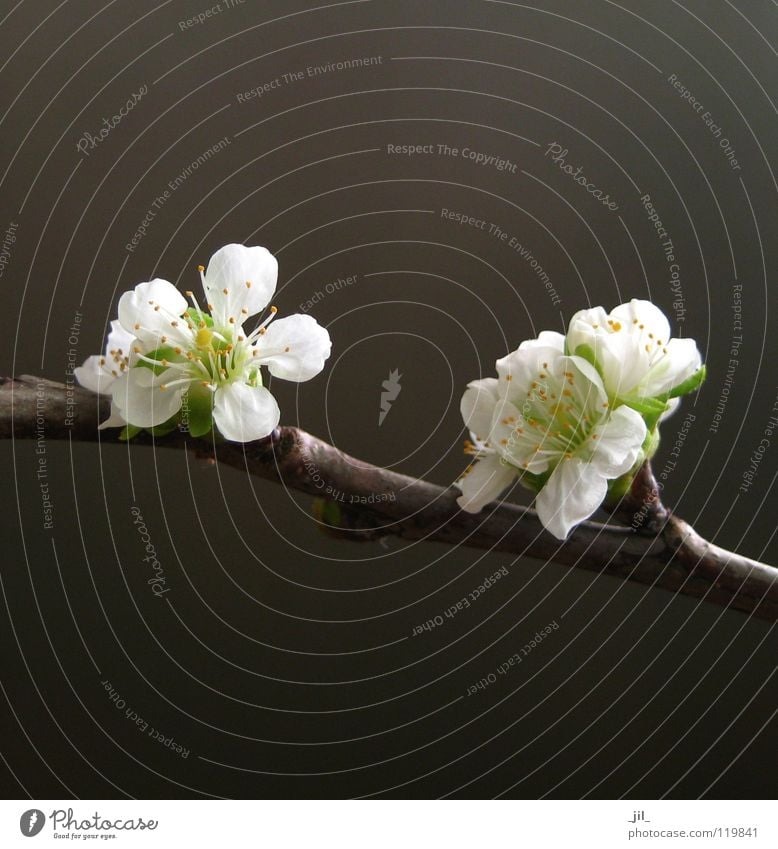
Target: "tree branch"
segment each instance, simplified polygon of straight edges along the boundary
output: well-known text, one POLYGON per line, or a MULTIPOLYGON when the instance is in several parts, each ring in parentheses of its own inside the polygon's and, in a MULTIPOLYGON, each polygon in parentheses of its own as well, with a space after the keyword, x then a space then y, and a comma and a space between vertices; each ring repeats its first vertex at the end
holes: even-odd
MULTIPOLYGON (((545 531, 533 510, 506 503, 490 505, 478 515, 465 514, 456 504, 457 491, 367 464, 297 428, 281 427, 266 439, 244 445, 190 437, 179 431, 157 439, 141 433, 132 443, 193 450, 198 454, 323 499, 317 511, 330 533, 357 540, 373 540, 387 535, 511 553, 581 568, 657 587, 740 610, 769 621, 778 621, 778 569, 707 543, 686 523, 663 508, 649 464, 645 465, 613 514, 626 525, 583 523, 562 544, 545 531)), ((97 424, 108 416, 109 400, 75 386, 24 375, 18 379, 0 378, 0 438, 73 439, 83 441, 118 442, 119 429, 98 431, 97 424)))

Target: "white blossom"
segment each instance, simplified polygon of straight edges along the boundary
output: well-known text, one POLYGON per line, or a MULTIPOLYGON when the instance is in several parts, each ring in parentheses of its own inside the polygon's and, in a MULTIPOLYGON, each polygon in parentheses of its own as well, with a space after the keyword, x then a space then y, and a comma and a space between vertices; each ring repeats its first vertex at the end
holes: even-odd
POLYGON ((488 378, 470 383, 461 401, 461 412, 474 440, 469 449, 476 461, 459 482, 462 493, 457 502, 467 512, 478 512, 517 478, 537 490, 536 507, 541 523, 556 537, 564 540, 572 527, 592 515, 606 497, 608 483, 629 471, 639 459, 648 428, 639 413, 627 406, 612 407, 601 378, 594 367, 581 357, 564 355, 559 333, 521 344, 520 349, 497 361, 498 379, 488 378))
POLYGON ((243 324, 266 308, 276 288, 277 262, 266 248, 230 244, 215 253, 206 268, 199 266, 206 306, 201 307, 192 291, 186 293, 192 304, 168 281, 157 279, 141 283, 121 297, 118 310, 120 328, 133 340, 129 357, 107 383, 90 357, 78 378, 86 387, 103 392, 110 390, 114 406, 125 423, 147 429, 167 424, 180 412, 186 396, 190 433, 202 436, 214 423, 224 438, 245 443, 269 435, 279 422, 280 412, 274 397, 262 383, 261 366, 265 366, 273 377, 300 382, 319 374, 331 350, 330 334, 309 315, 296 314, 275 321, 275 307, 249 332, 243 324))

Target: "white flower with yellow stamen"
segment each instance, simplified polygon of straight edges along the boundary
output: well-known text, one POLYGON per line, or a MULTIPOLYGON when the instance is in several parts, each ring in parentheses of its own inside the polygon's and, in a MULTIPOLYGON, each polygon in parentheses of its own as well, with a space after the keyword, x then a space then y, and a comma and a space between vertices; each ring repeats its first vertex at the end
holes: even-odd
POLYGON ((273 306, 266 317, 251 332, 244 330, 243 323, 265 309, 276 288, 277 261, 265 248, 231 244, 214 253, 207 269, 199 267, 207 308, 201 308, 192 292, 187 292, 193 307, 170 282, 158 279, 142 283, 122 296, 119 303, 119 323, 136 341, 133 347, 134 367, 125 368, 110 388, 114 405, 127 424, 144 429, 170 424, 186 404, 186 423, 192 435, 204 435, 214 424, 226 439, 247 442, 267 436, 279 423, 280 411, 272 394, 263 386, 260 367, 264 365, 274 377, 295 381, 306 381, 320 372, 331 350, 329 334, 310 316, 297 314, 272 322, 277 311, 273 306))
POLYGON ((556 537, 564 540, 572 527, 592 515, 605 499, 609 482, 628 472, 642 457, 642 446, 648 430, 641 416, 628 406, 612 407, 598 371, 582 357, 564 355, 559 333, 529 342, 497 362, 498 379, 486 379, 469 383, 460 407, 466 424, 473 433, 475 444, 469 448, 477 460, 460 481, 459 505, 468 512, 478 512, 517 478, 537 491, 536 506, 541 523, 556 537))
POLYGON ((640 409, 643 402, 656 400, 659 412, 665 417, 678 405, 675 396, 688 393, 699 386, 705 375, 697 345, 692 339, 672 339, 669 323, 662 311, 649 301, 634 299, 617 307, 609 314, 601 307, 580 311, 571 318, 566 339, 568 353, 583 355, 597 366, 609 397, 621 399, 625 403, 640 409))

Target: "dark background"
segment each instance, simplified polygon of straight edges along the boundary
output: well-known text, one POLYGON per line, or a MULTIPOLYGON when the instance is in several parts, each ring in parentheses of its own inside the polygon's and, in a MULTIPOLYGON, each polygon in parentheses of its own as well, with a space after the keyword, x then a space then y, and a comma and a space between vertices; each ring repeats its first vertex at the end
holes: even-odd
MULTIPOLYGON (((655 465, 660 472, 685 421, 689 432, 665 481, 665 501, 709 539, 758 559, 778 563, 775 490, 778 444, 768 444, 748 492, 737 492, 777 401, 778 322, 770 293, 776 265, 775 99, 777 10, 772 2, 383 2, 226 2, 202 23, 183 23, 210 7, 207 1, 2 0, 0 232, 10 231, 0 283, 6 328, 0 339, 3 371, 64 379, 73 346, 79 362, 99 350, 120 292, 156 275, 197 289, 195 266, 228 241, 267 245, 281 262, 277 306, 286 315, 323 291, 311 314, 330 329, 335 347, 323 375, 305 385, 274 383, 284 424, 298 424, 356 456, 446 485, 464 466, 459 398, 468 380, 493 374, 493 360, 543 328, 560 328, 578 308, 648 296, 673 318, 676 334, 696 338, 708 364, 709 381, 667 424, 655 465), (443 144, 508 159, 518 167, 503 172, 457 155, 389 155, 387 144, 443 144), (170 194, 132 253, 125 247, 166 185, 224 136, 230 141, 170 194), (554 140, 568 150, 567 160, 619 204, 609 211, 544 155, 554 140), (681 281, 674 291, 659 240, 639 199, 648 193, 675 246, 681 281), (441 217, 444 208, 496 223, 531 252, 539 267, 488 233, 441 217), (87 157, 75 146, 144 86, 148 93, 87 157), (401 373, 401 394, 379 429, 380 385, 394 368, 401 373), (718 138, 667 79, 674 73, 722 129, 718 138), (306 67, 379 56, 367 66, 308 76, 306 67), (734 323, 733 284, 742 286, 742 329, 734 323), (278 78, 279 86, 244 102, 236 96, 278 78), (723 391, 728 393, 718 433, 709 430, 723 391), (732 168, 719 139, 727 137, 741 170, 732 168), (731 340, 744 337, 728 381, 731 340), (69 338, 77 310, 84 316, 75 346, 69 338), (357 281, 327 292, 326 284, 351 274, 357 281)), ((326 537, 311 516, 311 499, 176 451, 45 442, 55 526, 44 529, 35 442, 3 444, 1 786, 8 797, 344 796, 765 797, 775 795, 775 635, 770 625, 711 605, 561 566, 433 544, 355 544, 326 537), (154 598, 130 506, 143 513, 170 591, 154 598), (467 610, 414 638, 413 628, 443 612, 504 565, 509 573, 467 610), (515 669, 472 697, 468 689, 553 622, 558 626, 515 669), (186 759, 134 725, 132 713, 189 751, 186 759)))

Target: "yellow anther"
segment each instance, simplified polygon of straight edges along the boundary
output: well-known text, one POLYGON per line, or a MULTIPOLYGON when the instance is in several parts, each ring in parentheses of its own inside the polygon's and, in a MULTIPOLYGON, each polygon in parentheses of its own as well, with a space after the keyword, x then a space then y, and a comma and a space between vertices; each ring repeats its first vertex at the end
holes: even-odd
POLYGON ((201 273, 205 271, 205 267, 202 265, 198 265, 197 268, 198 272, 202 272, 201 273))

